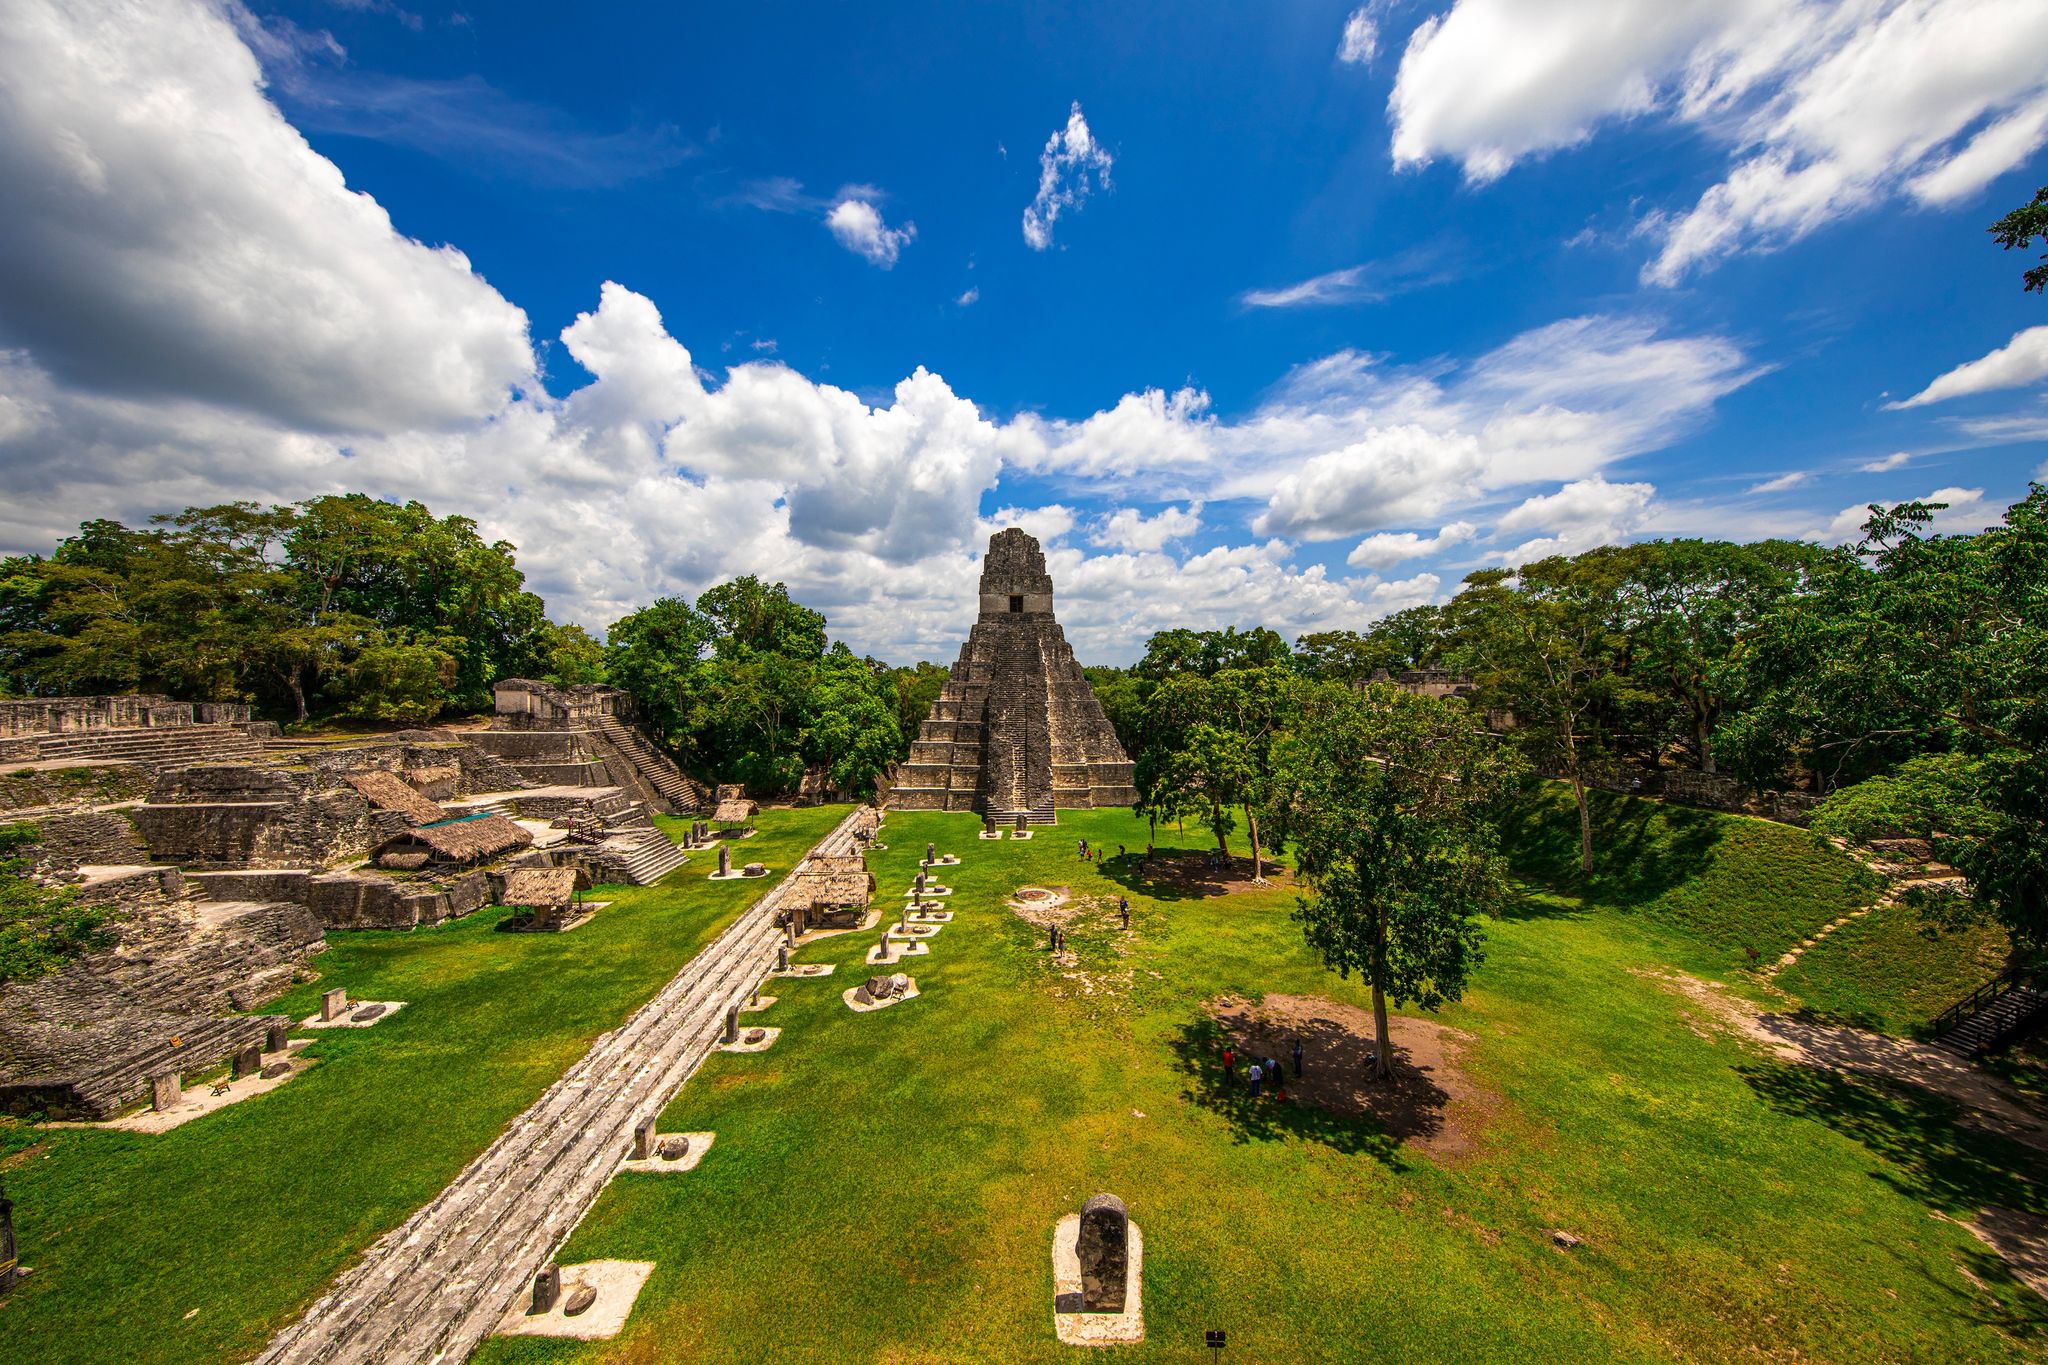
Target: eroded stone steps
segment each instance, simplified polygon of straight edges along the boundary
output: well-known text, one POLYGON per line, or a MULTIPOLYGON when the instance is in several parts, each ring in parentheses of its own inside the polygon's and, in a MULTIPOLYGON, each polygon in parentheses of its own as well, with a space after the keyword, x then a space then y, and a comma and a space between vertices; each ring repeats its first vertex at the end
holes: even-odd
MULTIPOLYGON (((792 874, 743 914, 620 1029, 606 1035, 434 1200, 377 1243, 301 1321, 279 1335, 260 1359, 272 1365, 332 1365, 464 1359, 510 1306, 533 1274, 580 1220, 626 1154, 631 1123, 663 1106, 712 1049, 726 1008, 738 1002, 770 968, 781 933, 772 923, 776 908, 795 880, 792 874)), ((852 813, 815 850, 832 851, 852 846, 852 813)))

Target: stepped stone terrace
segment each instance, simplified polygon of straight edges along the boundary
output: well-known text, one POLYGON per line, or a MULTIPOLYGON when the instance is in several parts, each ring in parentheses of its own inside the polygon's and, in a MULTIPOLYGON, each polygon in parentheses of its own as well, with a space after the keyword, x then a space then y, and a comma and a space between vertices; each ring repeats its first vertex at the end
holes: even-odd
POLYGON ((1136 800, 1131 765, 1053 614, 1053 587, 1039 542, 1013 527, 992 536, 981 572, 978 618, 906 762, 896 769, 888 803, 902 810, 973 810, 1006 822, 1053 823, 1057 810, 1129 805, 1136 800))

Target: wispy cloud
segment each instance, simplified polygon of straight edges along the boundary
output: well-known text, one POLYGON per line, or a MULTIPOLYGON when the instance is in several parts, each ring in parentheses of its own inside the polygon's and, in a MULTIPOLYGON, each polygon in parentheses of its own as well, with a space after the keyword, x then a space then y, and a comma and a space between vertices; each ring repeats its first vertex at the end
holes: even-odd
POLYGON ((1068 122, 1052 134, 1040 156, 1041 179, 1036 196, 1023 213, 1022 230, 1025 241, 1033 250, 1044 251, 1051 247, 1054 224, 1067 208, 1078 212, 1090 191, 1091 175, 1099 188, 1110 188, 1111 154, 1095 140, 1077 100, 1072 105, 1068 122))
POLYGON ((607 188, 666 171, 700 154, 701 148, 671 124, 606 132, 592 132, 559 108, 514 97, 475 75, 425 80, 350 67, 345 49, 326 32, 302 30, 283 19, 259 19, 239 12, 238 26, 262 62, 271 90, 302 130, 401 145, 454 164, 536 184, 562 188, 607 188))
POLYGON ((980 292, 978 287, 969 287, 958 296, 956 300, 957 305, 964 308, 974 304, 980 299, 980 292))
POLYGON ((1809 482, 1812 476, 1807 471, 1793 471, 1752 485, 1745 492, 1750 495, 1767 494, 1787 491, 1809 482))
POLYGON ((1238 297, 1240 305, 1247 308, 1284 308, 1330 306, 1380 302, 1391 296, 1447 281, 1453 274, 1443 266, 1442 251, 1432 248, 1415 248, 1383 260, 1340 268, 1288 285, 1247 290, 1238 297))
POLYGON ((1859 464, 1858 471, 1868 473, 1879 473, 1890 472, 1906 466, 1914 458, 1910 452, 1898 451, 1878 459, 1859 464))

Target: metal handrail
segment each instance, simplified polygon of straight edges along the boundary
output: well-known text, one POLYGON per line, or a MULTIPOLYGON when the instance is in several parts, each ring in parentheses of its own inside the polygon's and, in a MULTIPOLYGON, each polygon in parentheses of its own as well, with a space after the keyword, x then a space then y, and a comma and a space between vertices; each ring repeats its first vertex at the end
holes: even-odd
POLYGON ((1933 1036, 1943 1036, 2015 990, 2032 985, 2041 972, 2037 967, 2009 968, 1966 997, 1947 1008, 1932 1022, 1933 1036))

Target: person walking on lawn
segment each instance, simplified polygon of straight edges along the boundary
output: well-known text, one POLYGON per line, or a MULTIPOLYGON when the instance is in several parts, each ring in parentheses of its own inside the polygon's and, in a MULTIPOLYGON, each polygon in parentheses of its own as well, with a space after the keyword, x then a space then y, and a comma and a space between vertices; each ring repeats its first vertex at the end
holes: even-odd
POLYGON ((1121 916, 1122 928, 1127 931, 1130 926, 1130 907, 1127 897, 1119 896, 1119 911, 1121 916))
POLYGON ((1292 1053, 1294 1072, 1297 1079, 1301 1078, 1303 1071, 1303 1050, 1301 1041, 1298 1037, 1293 1040, 1292 1053))
POLYGON ((1222 1052, 1222 1060, 1224 1077, 1227 1084, 1234 1082, 1235 1053, 1226 1043, 1222 1052))
POLYGON ((1262 1069, 1258 1062, 1254 1061, 1247 1070, 1247 1080, 1250 1095, 1255 1098, 1261 1095, 1262 1069))

